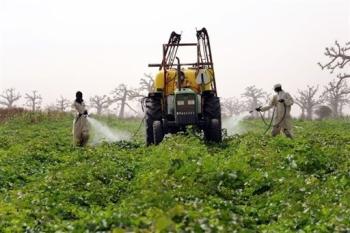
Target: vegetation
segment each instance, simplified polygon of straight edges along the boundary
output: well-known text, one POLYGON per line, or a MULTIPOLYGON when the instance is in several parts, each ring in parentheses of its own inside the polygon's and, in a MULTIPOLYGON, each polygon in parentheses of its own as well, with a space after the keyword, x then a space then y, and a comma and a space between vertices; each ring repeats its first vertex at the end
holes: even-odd
MULTIPOLYGON (((94 147, 74 148, 71 144, 71 129, 72 117, 64 114, 43 114, 27 113, 3 122, 0 127, 0 232, 43 232, 64 231, 83 232, 110 231, 116 232, 133 231, 147 232, 151 231, 220 232, 345 232, 350 231, 350 125, 348 120, 298 121, 295 128, 296 138, 292 141, 282 137, 261 136, 265 127, 258 121, 244 121, 245 126, 253 130, 243 135, 227 136, 222 144, 207 145, 196 135, 191 133, 173 136, 165 140, 158 146, 145 147, 140 134, 135 141, 99 145, 94 147)), ((133 131, 139 126, 137 121, 121 122, 110 118, 105 120, 110 126, 117 127, 123 126, 133 131)))

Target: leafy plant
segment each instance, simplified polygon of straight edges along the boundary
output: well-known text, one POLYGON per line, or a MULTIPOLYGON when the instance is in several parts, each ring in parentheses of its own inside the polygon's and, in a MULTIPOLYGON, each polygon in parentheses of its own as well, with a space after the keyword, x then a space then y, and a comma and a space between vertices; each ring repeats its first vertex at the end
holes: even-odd
MULTIPOLYGON (((350 123, 346 120, 308 121, 296 122, 295 140, 279 137, 262 136, 263 126, 259 121, 247 121, 243 123, 252 131, 242 135, 226 136, 222 144, 205 144, 197 134, 189 132, 167 138, 158 146, 144 147, 141 130, 134 141, 126 142, 104 143, 94 147, 76 148, 72 146, 71 129, 72 118, 68 115, 37 115, 18 116, 4 122, 0 127, 0 232, 90 232, 103 231, 122 232, 126 231, 147 232, 235 232, 350 232, 350 123)), ((133 131, 139 127, 139 121, 121 121, 111 118, 100 118, 111 126, 133 131)))

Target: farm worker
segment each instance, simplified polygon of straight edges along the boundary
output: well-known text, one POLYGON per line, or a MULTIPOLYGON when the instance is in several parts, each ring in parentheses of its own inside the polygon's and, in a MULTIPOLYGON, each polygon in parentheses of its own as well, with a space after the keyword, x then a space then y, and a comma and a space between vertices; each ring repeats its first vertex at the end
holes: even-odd
POLYGON ((272 131, 272 136, 274 136, 278 135, 282 131, 287 137, 292 138, 293 138, 292 131, 292 121, 290 113, 291 109, 291 107, 294 103, 293 99, 289 93, 282 90, 282 88, 281 84, 277 84, 273 86, 276 93, 271 100, 268 106, 255 108, 258 111, 266 111, 274 107, 275 107, 275 111, 274 115, 272 131))
POLYGON ((78 91, 77 93, 76 91, 76 98, 73 104, 72 108, 74 108, 77 112, 73 125, 73 136, 74 144, 78 146, 84 146, 88 142, 89 136, 89 132, 88 123, 87 119, 88 113, 86 109, 85 104, 83 100, 83 96, 82 92, 78 91))

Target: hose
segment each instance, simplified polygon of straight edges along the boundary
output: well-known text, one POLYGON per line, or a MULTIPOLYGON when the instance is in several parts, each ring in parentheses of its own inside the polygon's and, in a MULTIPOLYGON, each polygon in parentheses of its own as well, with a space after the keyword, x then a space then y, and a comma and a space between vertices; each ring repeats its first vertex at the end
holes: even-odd
POLYGON ((263 134, 264 135, 269 131, 272 125, 275 113, 276 107, 275 107, 273 111, 271 119, 269 123, 270 124, 267 124, 265 119, 262 113, 259 111, 260 116, 262 120, 267 127, 263 134))
POLYGON ((143 124, 146 117, 143 117, 143 118, 140 123, 137 129, 132 136, 132 138, 135 138, 136 136, 139 132, 143 124))
POLYGON ((274 127, 279 126, 284 120, 285 119, 287 110, 286 111, 287 106, 286 105, 284 101, 283 103, 284 109, 284 113, 282 118, 281 119, 277 124, 273 125, 273 121, 276 110, 277 107, 274 107, 273 113, 270 121, 268 125, 264 117, 261 112, 260 110, 259 112, 260 116, 262 120, 267 127, 264 133, 262 134, 264 135, 270 130, 272 126, 274 127))
MULTIPOLYGON (((142 120, 141 120, 139 125, 136 131, 133 133, 132 138, 135 138, 136 136, 139 132, 143 124, 146 117, 145 115, 142 120)), ((140 101, 142 110, 144 113, 145 109, 146 101, 147 97, 143 97, 140 101)))

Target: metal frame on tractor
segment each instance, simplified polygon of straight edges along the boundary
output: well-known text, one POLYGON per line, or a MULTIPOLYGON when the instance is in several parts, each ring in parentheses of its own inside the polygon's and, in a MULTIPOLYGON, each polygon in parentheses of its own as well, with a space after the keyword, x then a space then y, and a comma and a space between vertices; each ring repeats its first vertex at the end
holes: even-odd
POLYGON ((184 63, 176 64, 182 67, 188 67, 197 68, 197 70, 202 69, 209 68, 207 69, 212 69, 213 73, 213 86, 212 90, 216 97, 217 95, 216 82, 215 77, 214 64, 213 62, 209 36, 206 28, 202 28, 201 30, 197 30, 197 43, 180 43, 181 39, 181 35, 174 32, 171 33, 168 43, 163 44, 163 54, 162 63, 158 64, 149 64, 148 67, 159 67, 159 70, 164 70, 164 83, 166 83, 166 74, 167 70, 173 68, 177 53, 179 47, 189 47, 187 46, 197 47, 197 62, 193 63, 184 63))

